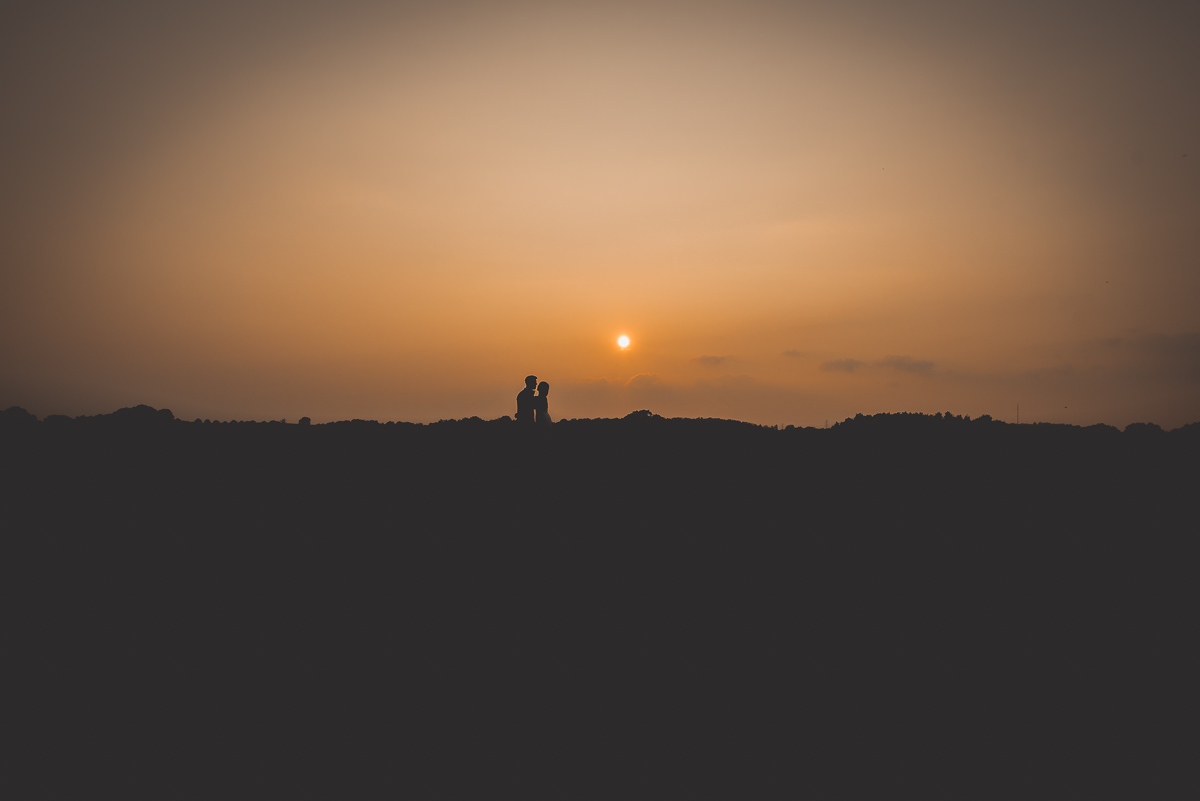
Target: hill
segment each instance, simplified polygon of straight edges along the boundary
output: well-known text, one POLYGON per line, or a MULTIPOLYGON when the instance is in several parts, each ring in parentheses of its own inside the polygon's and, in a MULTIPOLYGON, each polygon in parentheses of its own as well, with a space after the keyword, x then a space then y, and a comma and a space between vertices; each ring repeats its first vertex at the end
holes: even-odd
POLYGON ((476 418, 425 425, 354 420, 321 425, 182 422, 166 411, 139 407, 88 418, 37 418, 15 409, 0 414, 0 470, 7 563, 18 567, 11 646, 22 678, 23 759, 27 765, 75 763, 99 778, 128 781, 131 770, 171 796, 212 797, 246 771, 236 794, 260 797, 295 779, 326 794, 377 795, 383 787, 414 798, 525 795, 581 798, 692 795, 853 797, 907 794, 1002 797, 1075 795, 1084 779, 1115 794, 1172 795, 1196 744, 1196 585, 1200 428, 1017 425, 947 415, 861 415, 826 429, 777 429, 724 420, 663 419, 643 410, 621 419, 562 421, 546 432, 476 418))

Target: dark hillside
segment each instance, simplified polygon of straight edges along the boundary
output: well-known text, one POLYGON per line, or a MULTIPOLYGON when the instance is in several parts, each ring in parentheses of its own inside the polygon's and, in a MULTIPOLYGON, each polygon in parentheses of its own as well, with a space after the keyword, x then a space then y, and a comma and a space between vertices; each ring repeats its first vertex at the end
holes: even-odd
POLYGON ((169 798, 273 798, 286 785, 328 797, 868 797, 1043 798, 1176 796, 1198 745, 1200 645, 1196 583, 1200 428, 1015 425, 943 415, 863 415, 826 429, 775 429, 722 420, 667 420, 642 411, 618 420, 567 420, 545 431, 474 419, 423 425, 353 421, 322 425, 182 422, 165 410, 138 407, 96 417, 36 419, 16 409, 0 413, 0 480, 10 616, 7 651, 18 669, 19 759, 41 778, 13 797, 60 797, 55 784, 74 770, 98 786, 169 798))

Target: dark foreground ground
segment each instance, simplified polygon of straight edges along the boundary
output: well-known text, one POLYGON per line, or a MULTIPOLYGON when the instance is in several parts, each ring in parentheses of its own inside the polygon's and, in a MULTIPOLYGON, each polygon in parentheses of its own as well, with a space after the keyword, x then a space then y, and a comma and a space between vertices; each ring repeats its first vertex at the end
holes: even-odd
POLYGON ((13 410, 0 414, 0 491, 5 593, 6 726, 20 741, 6 750, 5 797, 344 798, 1196 798, 1200 753, 1199 428, 1026 426, 919 415, 860 417, 826 430, 777 430, 721 420, 666 420, 639 413, 622 420, 566 421, 545 432, 520 430, 508 420, 383 425, 358 421, 318 426, 186 423, 144 407, 95 418, 38 421, 13 410), (61 788, 82 784, 95 792, 67 797, 61 788))

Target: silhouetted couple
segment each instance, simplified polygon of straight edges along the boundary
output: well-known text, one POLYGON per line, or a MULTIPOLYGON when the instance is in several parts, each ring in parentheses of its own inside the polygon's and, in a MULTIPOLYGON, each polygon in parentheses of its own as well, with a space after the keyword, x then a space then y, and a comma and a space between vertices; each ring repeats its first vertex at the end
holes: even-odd
POLYGON ((521 424, 545 426, 549 426, 552 421, 548 413, 548 403, 547 399, 549 388, 548 383, 544 381, 538 384, 536 376, 531 375, 526 377, 525 381, 526 387, 517 395, 517 404, 516 421, 521 424), (533 394, 536 385, 537 395, 533 394))

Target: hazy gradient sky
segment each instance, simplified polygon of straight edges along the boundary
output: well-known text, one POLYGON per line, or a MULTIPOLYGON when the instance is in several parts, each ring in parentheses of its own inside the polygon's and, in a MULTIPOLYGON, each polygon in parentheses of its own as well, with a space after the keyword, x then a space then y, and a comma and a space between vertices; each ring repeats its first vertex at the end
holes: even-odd
POLYGON ((95 414, 143 402, 188 418, 421 420, 510 414, 526 373, 549 380, 554 417, 617 416, 642 407, 667 416, 720 416, 771 424, 821 425, 861 411, 942 411, 1036 421, 1176 426, 1200 419, 1200 20, 1195 3, 897 2, 760 3, 0 2, 0 408, 18 404, 37 414, 95 414))

